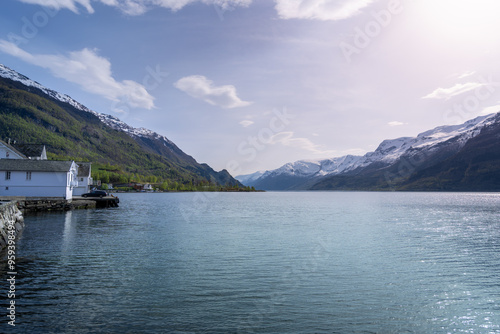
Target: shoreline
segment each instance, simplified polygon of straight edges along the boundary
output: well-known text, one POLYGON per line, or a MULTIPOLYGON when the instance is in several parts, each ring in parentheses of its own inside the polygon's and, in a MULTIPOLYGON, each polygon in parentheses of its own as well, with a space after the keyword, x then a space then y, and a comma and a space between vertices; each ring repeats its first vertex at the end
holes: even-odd
POLYGON ((18 197, 0 197, 0 203, 6 204, 13 205, 23 214, 28 215, 41 212, 63 212, 72 210, 93 209, 99 208, 118 207, 119 199, 116 197, 110 196, 112 197, 98 198, 75 198, 71 200, 67 200, 59 198, 40 198, 18 197))
POLYGON ((0 252, 2 252, 8 247, 6 246, 12 247, 22 232, 24 228, 24 218, 23 214, 17 205, 17 202, 13 201, 8 201, 0 204, 0 252))

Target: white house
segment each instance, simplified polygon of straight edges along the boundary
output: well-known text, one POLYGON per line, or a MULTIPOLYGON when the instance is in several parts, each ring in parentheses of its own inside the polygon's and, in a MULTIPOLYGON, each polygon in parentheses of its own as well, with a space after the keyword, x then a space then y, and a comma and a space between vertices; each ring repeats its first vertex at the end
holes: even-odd
POLYGON ((77 178, 78 172, 78 165, 73 161, 60 161, 42 160, 20 159, 0 159, 0 196, 46 197, 63 198, 67 200, 72 200, 73 190, 78 184, 77 178))
POLYGON ((78 185, 74 188, 73 189, 73 195, 76 196, 81 196, 81 195, 90 191, 90 186, 93 185, 93 181, 91 175, 91 163, 85 162, 79 162, 77 163, 78 167, 78 172, 77 177, 78 185))
POLYGON ((0 159, 26 159, 43 160, 47 160, 46 148, 45 145, 39 144, 20 144, 15 142, 11 143, 9 139, 8 143, 0 140, 0 159))
POLYGON ((29 159, 40 160, 47 160, 47 157, 45 145, 41 144, 24 144, 12 143, 14 144, 10 145, 20 152, 29 159))
POLYGON ((20 152, 9 144, 5 142, 0 140, 0 159, 27 159, 27 156, 20 152))

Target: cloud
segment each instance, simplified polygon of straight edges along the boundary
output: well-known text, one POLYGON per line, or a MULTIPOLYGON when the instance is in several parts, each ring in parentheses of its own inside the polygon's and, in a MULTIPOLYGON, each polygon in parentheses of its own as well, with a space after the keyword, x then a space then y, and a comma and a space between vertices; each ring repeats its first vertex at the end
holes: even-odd
MULTIPOLYGON (((116 7, 123 12, 129 15, 141 15, 155 7, 160 7, 169 9, 175 12, 181 9, 185 6, 199 0, 113 0, 112 3, 107 3, 108 5, 116 7)), ((103 2, 105 0, 99 0, 103 2)))
POLYGON ((174 84, 175 87, 193 97, 204 101, 210 104, 224 108, 231 108, 244 107, 249 105, 252 103, 241 100, 236 93, 236 88, 232 85, 214 86, 212 81, 201 75, 194 75, 182 78, 175 83, 174 84))
POLYGON ((301 149, 311 152, 315 154, 329 155, 333 155, 336 151, 328 150, 323 150, 319 145, 315 144, 307 138, 303 138, 299 137, 299 138, 294 137, 294 132, 281 132, 274 135, 270 138, 270 144, 281 144, 285 146, 301 149))
POLYGON ((238 123, 244 127, 248 127, 253 124, 254 124, 254 122, 249 120, 244 120, 238 123))
POLYGON ((500 104, 498 105, 491 106, 486 108, 481 111, 480 115, 487 115, 500 112, 500 104))
POLYGON ((58 55, 31 54, 23 50, 14 44, 0 39, 0 51, 9 54, 29 63, 49 70, 55 76, 79 85, 86 91, 103 97, 112 101, 126 103, 129 107, 151 109, 154 107, 154 99, 141 84, 130 80, 117 81, 112 76, 111 67, 111 63, 106 59, 97 55, 95 51, 86 48, 80 51, 70 52, 68 56, 58 55))
POLYGON ((476 71, 470 71, 466 72, 458 76, 458 79, 462 79, 473 75, 476 74, 476 71))
POLYGON ((82 6, 90 13, 94 13, 94 10, 91 5, 89 0, 18 0, 24 3, 33 4, 49 7, 57 10, 64 9, 68 9, 75 13, 78 13, 78 5, 82 6))
POLYGON ((455 96, 475 89, 483 86, 485 84, 474 82, 462 84, 459 83, 452 87, 448 88, 439 88, 434 91, 426 96, 422 97, 422 99, 443 99, 447 100, 455 96))
MULTIPOLYGON (((200 2, 209 5, 213 5, 222 10, 230 10, 239 7, 247 7, 251 4, 252 0, 96 0, 93 2, 100 2, 106 5, 114 7, 129 15, 141 15, 149 10, 160 7, 169 9, 173 11, 177 11, 192 3, 200 2)), ((84 7, 89 13, 94 13, 94 9, 91 5, 91 0, 17 0, 25 3, 41 5, 59 10, 60 9, 69 9, 75 13, 79 13, 78 8, 79 5, 84 7)))
POLYGON ((406 123, 405 123, 397 121, 391 121, 393 122, 389 122, 388 125, 392 127, 396 126, 400 126, 408 124, 406 123))
POLYGON ((328 20, 342 20, 353 16, 359 13, 364 8, 373 2, 373 0, 297 0, 293 1, 287 0, 276 0, 276 9, 281 19, 305 19, 328 20))

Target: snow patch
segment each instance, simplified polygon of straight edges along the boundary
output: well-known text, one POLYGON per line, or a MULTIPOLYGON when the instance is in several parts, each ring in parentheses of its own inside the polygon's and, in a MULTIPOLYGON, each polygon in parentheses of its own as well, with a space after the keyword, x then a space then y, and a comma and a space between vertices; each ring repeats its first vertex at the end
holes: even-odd
POLYGON ((321 160, 302 160, 291 163, 288 163, 277 169, 262 173, 261 176, 253 180, 264 179, 268 177, 276 177, 282 175, 300 177, 320 177, 345 173, 359 168, 363 168, 375 163, 380 163, 388 165, 394 162, 406 153, 416 150, 426 149, 430 151, 436 150, 439 144, 446 142, 453 139, 462 147, 471 139, 478 135, 483 127, 492 124, 495 120, 496 113, 491 115, 481 116, 468 121, 461 125, 443 126, 424 132, 415 137, 404 137, 393 139, 383 141, 375 151, 367 153, 363 156, 354 156, 350 155, 321 160))
POLYGON ((116 130, 125 132, 132 137, 136 136, 161 140, 171 145, 175 145, 169 139, 151 130, 143 128, 136 128, 132 127, 111 115, 96 112, 86 107, 69 96, 50 89, 7 67, 0 63, 0 77, 10 79, 21 83, 26 86, 36 88, 56 100, 69 104, 79 110, 90 113, 96 116, 106 125, 116 130))

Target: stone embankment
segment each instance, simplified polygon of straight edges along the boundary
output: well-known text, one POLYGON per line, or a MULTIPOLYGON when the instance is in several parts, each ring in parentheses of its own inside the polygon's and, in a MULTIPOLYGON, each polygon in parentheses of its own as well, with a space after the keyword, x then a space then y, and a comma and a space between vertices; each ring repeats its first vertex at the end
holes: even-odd
POLYGON ((28 214, 40 212, 55 211, 65 211, 79 209, 88 209, 97 208, 118 207, 119 199, 116 197, 111 197, 87 199, 81 198, 70 201, 57 198, 46 198, 2 197, 0 201, 0 251, 4 249, 8 244, 9 240, 16 240, 24 227, 24 221, 23 214, 28 214))
POLYGON ((18 200, 18 206, 21 211, 25 213, 41 212, 48 211, 66 211, 78 209, 87 209, 96 208, 96 202, 91 200, 87 200, 69 201, 58 199, 27 199, 23 200, 18 200))
POLYGON ((22 197, 1 197, 0 201, 7 202, 16 202, 19 209, 25 214, 40 212, 55 211, 65 211, 79 209, 89 209, 96 208, 96 202, 91 200, 81 199, 77 200, 69 201, 59 198, 50 198, 46 197, 44 198, 22 197))
POLYGON ((12 201, 13 202, 5 202, 0 204, 0 250, 2 250, 9 244, 9 240, 13 240, 17 239, 19 235, 22 231, 24 227, 24 219, 22 213, 19 209, 16 202, 12 201))

